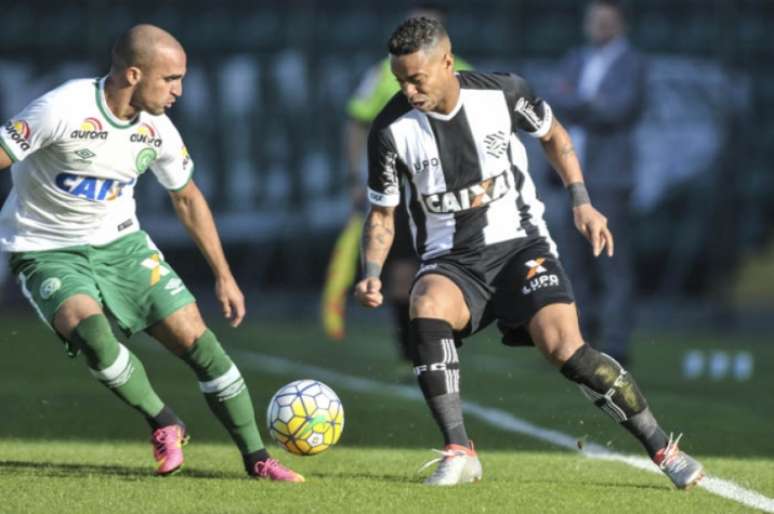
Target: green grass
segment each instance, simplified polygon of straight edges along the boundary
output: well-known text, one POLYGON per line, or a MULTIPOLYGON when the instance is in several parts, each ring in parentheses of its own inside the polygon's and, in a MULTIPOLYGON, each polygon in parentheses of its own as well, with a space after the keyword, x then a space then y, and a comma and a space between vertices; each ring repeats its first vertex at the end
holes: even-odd
MULTIPOLYGON (((145 364, 158 393, 187 421, 193 439, 186 452, 186 468, 177 476, 161 479, 153 477, 145 422, 92 381, 82 362, 67 359, 50 331, 30 317, 1 317, 3 358, 0 368, 0 512, 379 512, 622 512, 703 513, 750 512, 745 507, 698 489, 686 494, 672 490, 665 478, 617 463, 596 461, 528 437, 498 429, 469 416, 467 429, 478 445, 486 479, 473 486, 440 491, 421 486, 415 469, 434 456, 428 449, 439 446, 437 430, 421 402, 396 399, 385 394, 365 394, 329 383, 340 394, 346 410, 346 425, 340 446, 311 459, 291 456, 270 443, 270 451, 307 477, 305 485, 277 484, 245 480, 237 452, 207 410, 188 368, 141 337, 129 343, 145 364)), ((702 460, 710 473, 774 498, 774 443, 771 436, 774 423, 774 347, 751 340, 724 341, 704 334, 688 338, 669 336, 641 337, 635 348, 633 371, 665 429, 686 432, 683 447, 702 460), (684 351, 695 348, 751 351, 756 359, 755 377, 747 382, 682 379, 679 368, 684 351)), ((585 401, 576 388, 543 362, 534 349, 508 349, 499 344, 493 331, 468 341, 461 354, 465 400, 502 409, 535 424, 600 443, 626 453, 643 453, 628 435, 585 401)), ((345 343, 327 343, 312 322, 255 322, 236 330, 214 327, 234 355, 252 351, 282 357, 388 383, 409 383, 398 369, 391 341, 380 320, 354 326, 345 343)), ((302 376, 266 372, 236 358, 251 390, 261 426, 267 401, 278 387, 302 376)))

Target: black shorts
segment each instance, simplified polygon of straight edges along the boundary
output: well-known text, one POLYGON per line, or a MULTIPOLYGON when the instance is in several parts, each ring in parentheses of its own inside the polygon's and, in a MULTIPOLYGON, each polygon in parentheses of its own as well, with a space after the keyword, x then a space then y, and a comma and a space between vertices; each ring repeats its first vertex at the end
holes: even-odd
POLYGON ((489 246, 482 252, 475 255, 456 256, 446 255, 423 262, 415 277, 415 281, 423 275, 431 273, 443 275, 453 281, 461 290, 471 315, 468 326, 454 335, 458 340, 480 331, 496 320, 503 337, 503 344, 514 346, 533 344, 526 326, 533 316, 544 306, 555 303, 571 303, 575 302, 571 284, 560 262, 550 251, 547 243, 542 239, 535 239, 526 243, 510 241, 489 246))

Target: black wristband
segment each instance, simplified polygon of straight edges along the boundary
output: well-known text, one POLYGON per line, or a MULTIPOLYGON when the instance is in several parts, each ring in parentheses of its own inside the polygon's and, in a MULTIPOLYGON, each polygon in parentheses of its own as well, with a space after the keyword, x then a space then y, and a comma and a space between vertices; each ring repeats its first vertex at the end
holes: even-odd
POLYGON ((374 262, 365 262, 363 273, 365 278, 369 278, 373 277, 378 279, 382 270, 382 266, 374 262))
POLYGON ((566 188, 570 195, 573 209, 574 208, 584 204, 590 204, 590 198, 587 190, 583 182, 574 182, 576 183, 569 184, 566 188))

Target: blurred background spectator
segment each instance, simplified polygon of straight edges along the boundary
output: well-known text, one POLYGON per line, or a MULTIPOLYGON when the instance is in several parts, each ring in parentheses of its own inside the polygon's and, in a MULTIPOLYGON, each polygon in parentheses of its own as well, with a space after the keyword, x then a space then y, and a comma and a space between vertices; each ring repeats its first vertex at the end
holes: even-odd
MULTIPOLYGON (((190 1, 72 2, 0 0, 3 23, 0 42, 0 112, 7 116, 66 78, 103 74, 108 68, 110 42, 129 25, 142 21, 158 24, 175 34, 188 49, 189 63, 183 99, 170 112, 197 163, 197 182, 211 202, 237 277, 245 287, 309 294, 309 315, 315 317, 329 251, 352 210, 341 138, 348 98, 368 68, 385 56, 384 41, 412 4, 400 1, 375 4, 342 0, 246 3, 190 1)), ((773 279, 758 267, 745 265, 771 241, 774 212, 771 150, 774 146, 774 47, 770 42, 774 4, 765 0, 710 0, 628 1, 630 43, 648 56, 647 95, 642 116, 634 131, 633 218, 630 229, 635 263, 634 289, 641 295, 640 323, 702 322, 730 326, 731 298, 756 298, 747 304, 768 311, 774 288, 739 287, 737 277, 756 287, 773 279)), ((480 70, 513 70, 527 77, 540 95, 547 93, 560 70, 560 58, 583 41, 584 4, 573 0, 496 0, 472 3, 456 0, 443 3, 451 13, 447 25, 460 52, 480 70)), ((174 217, 163 189, 148 178, 138 184, 139 212, 142 222, 188 282, 209 281, 174 217)), ((280 295, 249 295, 253 300, 277 306, 280 295)), ((546 179, 533 164, 535 180, 546 179)))
MULTIPOLYGON (((577 232, 571 216, 563 209, 556 235, 563 261, 567 267, 581 311, 580 317, 585 338, 624 365, 629 365, 628 347, 634 322, 635 280, 632 244, 631 194, 634 188, 635 130, 644 107, 646 91, 646 68, 644 59, 631 45, 626 36, 626 23, 621 4, 615 0, 595 0, 588 4, 584 20, 584 31, 588 45, 574 48, 557 67, 555 84, 544 95, 570 133, 594 206, 604 214, 614 235, 615 253, 611 259, 596 259, 589 250, 587 240, 577 232)), ((555 184, 561 188, 562 184, 556 179, 555 184)))

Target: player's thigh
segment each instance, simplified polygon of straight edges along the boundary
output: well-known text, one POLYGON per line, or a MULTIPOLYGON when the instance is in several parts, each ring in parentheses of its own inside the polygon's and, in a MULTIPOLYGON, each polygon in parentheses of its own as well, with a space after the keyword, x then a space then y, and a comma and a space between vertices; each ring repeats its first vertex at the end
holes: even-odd
POLYGON ((13 253, 10 259, 11 268, 18 280, 22 293, 42 320, 64 338, 68 338, 79 322, 90 316, 102 313, 101 296, 87 256, 88 249, 84 247, 74 247, 67 249, 46 251, 13 253))
POLYGON ((100 248, 95 259, 98 271, 97 282, 106 307, 116 319, 123 331, 129 335, 139 332, 167 318, 181 309, 196 302, 194 298, 172 266, 164 260, 163 256, 146 233, 139 231, 124 237, 105 247, 100 248))
POLYGON ((554 365, 561 366, 584 344, 580 331, 576 307, 574 303, 552 303, 541 308, 528 323, 528 329, 530 336, 538 348, 554 365))
POLYGON ((470 313, 461 289, 450 277, 436 273, 426 273, 416 280, 411 291, 410 306, 411 318, 429 318, 447 320, 455 331, 461 331, 466 327, 470 319, 470 313))
POLYGON ((207 329, 197 306, 194 302, 179 309, 165 318, 148 327, 147 332, 172 352, 177 355, 181 355, 191 348, 196 341, 207 329))

